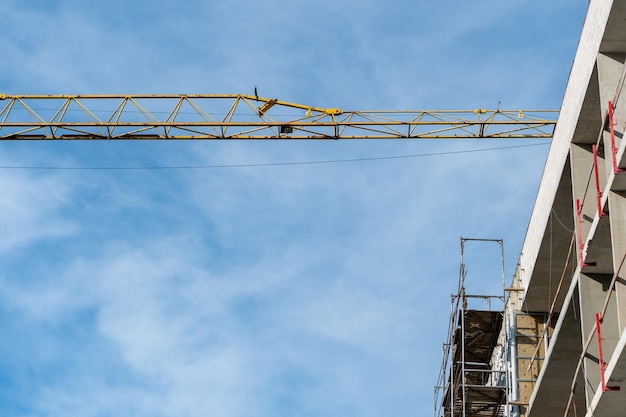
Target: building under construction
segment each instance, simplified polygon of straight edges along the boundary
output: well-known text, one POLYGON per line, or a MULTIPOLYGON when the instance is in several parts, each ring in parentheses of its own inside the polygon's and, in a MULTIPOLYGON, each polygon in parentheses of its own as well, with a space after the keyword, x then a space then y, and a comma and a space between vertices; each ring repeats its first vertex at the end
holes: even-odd
POLYGON ((610 417, 626 415, 626 173, 625 140, 621 140, 626 128, 626 92, 622 93, 626 71, 626 0, 591 0, 536 200, 515 274, 501 294, 490 296, 465 294, 463 264, 457 294, 453 296, 448 340, 444 343, 442 372, 435 388, 435 417, 480 416, 518 416, 541 417, 567 416, 610 417), (501 302, 499 308, 473 308, 472 299, 489 297, 501 302))

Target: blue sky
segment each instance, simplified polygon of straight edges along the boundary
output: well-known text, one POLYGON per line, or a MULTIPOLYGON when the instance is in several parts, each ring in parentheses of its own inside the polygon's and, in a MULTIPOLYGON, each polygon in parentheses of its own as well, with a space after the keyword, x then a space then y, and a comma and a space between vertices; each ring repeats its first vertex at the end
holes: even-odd
MULTIPOLYGON (((430 416, 447 325, 450 294, 456 291, 459 262, 459 237, 504 238, 508 281, 520 250, 548 147, 541 142, 442 141, 278 142, 1 143, 0 318, 4 334, 0 346, 0 408, 3 416, 183 416, 240 417, 430 416), (457 154, 364 162, 237 168, 138 170, 42 170, 5 167, 122 167, 224 165, 333 160, 465 151, 457 154), (489 148, 535 144, 501 151, 489 148)), ((464 1, 435 2, 359 0, 304 2, 282 0, 254 1, 122 1, 94 2, 58 1, 2 2, 0 86, 7 94, 154 93, 253 93, 314 106, 349 109, 471 109, 481 107, 511 109, 559 108, 588 2, 464 1)), ((499 293, 500 275, 471 274, 500 261, 497 250, 473 246, 469 252, 470 288, 479 293, 499 293)))

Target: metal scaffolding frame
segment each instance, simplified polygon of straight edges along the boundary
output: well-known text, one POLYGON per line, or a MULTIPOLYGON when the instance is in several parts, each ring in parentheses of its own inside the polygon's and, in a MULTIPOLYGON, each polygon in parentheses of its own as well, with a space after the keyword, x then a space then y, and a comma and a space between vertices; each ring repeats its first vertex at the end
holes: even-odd
POLYGON ((451 307, 447 342, 443 344, 442 357, 442 365, 435 391, 434 417, 493 417, 509 415, 508 395, 510 387, 508 367, 508 348, 506 338, 502 339, 502 329, 506 327, 506 318, 504 314, 505 297, 504 288, 504 256, 503 241, 499 239, 481 239, 461 238, 461 261, 457 294, 451 294, 451 307), (466 270, 464 260, 465 244, 470 241, 491 242, 499 244, 501 255, 501 275, 503 291, 501 295, 483 295, 467 294, 465 287, 466 270), (470 304, 475 300, 484 300, 487 304, 487 309, 474 309, 470 304), (500 358, 495 364, 495 350, 499 347, 500 358), (493 302, 498 302, 498 309, 493 308, 493 302))

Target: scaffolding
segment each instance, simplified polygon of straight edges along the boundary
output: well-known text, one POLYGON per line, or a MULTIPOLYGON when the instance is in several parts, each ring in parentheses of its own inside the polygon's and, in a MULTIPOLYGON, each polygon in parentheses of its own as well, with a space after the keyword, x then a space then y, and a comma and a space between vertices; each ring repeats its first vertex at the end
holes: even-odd
POLYGON ((505 302, 504 283, 504 256, 503 241, 499 239, 474 239, 461 237, 461 261, 457 294, 451 295, 451 308, 447 342, 443 344, 441 370, 435 390, 434 417, 494 417, 510 415, 508 400, 510 388, 508 367, 510 362, 509 357, 508 337, 502 337, 502 330, 507 329, 504 311, 505 302), (465 280, 467 274, 464 261, 465 246, 469 241, 498 243, 501 255, 502 294, 498 295, 478 295, 466 293, 465 280), (475 304, 482 304, 481 308, 475 308, 475 304))

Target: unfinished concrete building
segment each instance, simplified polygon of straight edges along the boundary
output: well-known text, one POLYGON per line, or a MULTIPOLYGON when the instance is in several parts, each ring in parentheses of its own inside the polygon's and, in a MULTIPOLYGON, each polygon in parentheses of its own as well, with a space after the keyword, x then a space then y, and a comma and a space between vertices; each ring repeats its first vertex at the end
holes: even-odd
POLYGON ((435 416, 517 416, 540 417, 569 416, 607 417, 626 416, 626 164, 624 132, 626 128, 626 92, 622 93, 625 75, 626 45, 626 0, 591 0, 547 160, 515 275, 502 294, 502 309, 498 311, 473 310, 460 284, 457 304, 453 303, 449 340, 445 344, 443 370, 436 388, 435 416))

